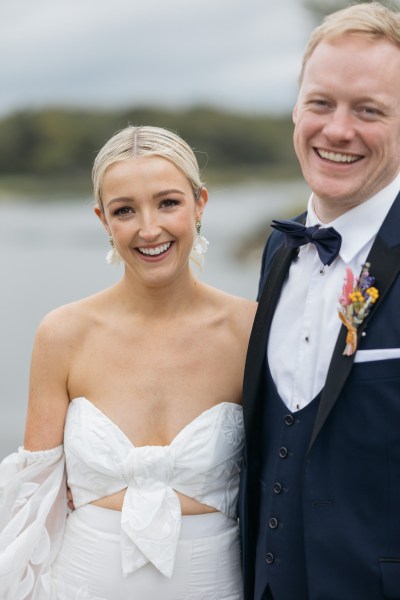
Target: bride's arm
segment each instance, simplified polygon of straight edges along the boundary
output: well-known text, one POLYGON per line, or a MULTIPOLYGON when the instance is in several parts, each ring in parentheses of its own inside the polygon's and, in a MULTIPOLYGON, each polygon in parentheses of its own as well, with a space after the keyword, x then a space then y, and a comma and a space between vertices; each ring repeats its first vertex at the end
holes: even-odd
POLYGON ((67 512, 65 465, 63 450, 63 431, 68 402, 67 384, 69 364, 70 340, 65 334, 68 324, 62 321, 63 311, 56 311, 44 319, 37 332, 32 358, 29 402, 24 447, 4 459, 0 465, 0 585, 2 600, 28 599, 33 600, 50 600, 49 582, 51 565, 61 545, 67 512))
POLYGON ((67 386, 69 368, 71 340, 68 331, 68 321, 65 317, 65 310, 60 308, 47 315, 40 324, 36 336, 32 355, 30 381, 29 400, 24 440, 24 448, 31 451, 51 449, 62 444, 65 419, 69 401, 67 386))

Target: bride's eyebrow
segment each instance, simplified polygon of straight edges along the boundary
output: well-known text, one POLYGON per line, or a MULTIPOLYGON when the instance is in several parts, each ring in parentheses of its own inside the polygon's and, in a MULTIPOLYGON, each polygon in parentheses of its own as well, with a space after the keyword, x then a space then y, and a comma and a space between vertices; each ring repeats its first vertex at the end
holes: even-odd
POLYGON ((153 197, 156 198, 170 194, 179 194, 184 195, 184 193, 182 190, 176 189, 168 189, 156 193, 153 197))
MULTIPOLYGON (((170 194, 179 194, 183 196, 185 193, 181 190, 172 188, 170 189, 162 190, 154 194, 153 197, 155 199, 166 196, 170 194)), ((110 206, 115 203, 122 203, 120 202, 134 204, 135 202, 135 197, 127 197, 121 196, 123 197, 118 197, 112 198, 108 203, 107 201, 107 206, 110 206)))
POLYGON ((107 206, 109 206, 115 203, 119 203, 122 202, 126 203, 130 203, 134 202, 134 199, 127 197, 116 197, 107 202, 107 206))

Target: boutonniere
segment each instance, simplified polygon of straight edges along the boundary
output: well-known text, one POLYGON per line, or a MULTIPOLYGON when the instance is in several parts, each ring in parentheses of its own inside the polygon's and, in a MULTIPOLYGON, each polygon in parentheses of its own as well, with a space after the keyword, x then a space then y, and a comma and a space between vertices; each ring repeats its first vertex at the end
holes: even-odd
POLYGON ((378 288, 374 287, 375 278, 370 275, 369 271, 370 263, 365 263, 362 267, 361 275, 356 278, 350 268, 346 268, 346 274, 344 283, 342 293, 339 299, 339 316, 343 323, 347 327, 346 346, 343 355, 350 356, 354 354, 357 348, 357 328, 368 314, 379 296, 378 288))

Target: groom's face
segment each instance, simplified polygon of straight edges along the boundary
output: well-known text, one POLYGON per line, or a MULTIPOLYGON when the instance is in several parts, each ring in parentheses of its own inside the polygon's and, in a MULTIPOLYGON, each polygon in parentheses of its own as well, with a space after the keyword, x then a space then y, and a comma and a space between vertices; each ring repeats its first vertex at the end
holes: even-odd
POLYGON ((316 208, 318 216, 327 222, 368 199, 392 181, 400 169, 400 48, 385 39, 371 40, 365 36, 345 34, 333 40, 321 42, 315 49, 306 65, 293 117, 295 125, 294 138, 295 149, 306 180, 316 196, 316 208))

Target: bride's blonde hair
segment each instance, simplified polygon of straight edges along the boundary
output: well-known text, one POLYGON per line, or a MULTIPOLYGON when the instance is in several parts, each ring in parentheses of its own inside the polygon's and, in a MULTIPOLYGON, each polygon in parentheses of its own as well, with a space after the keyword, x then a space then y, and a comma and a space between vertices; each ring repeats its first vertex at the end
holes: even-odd
POLYGON ((92 177, 95 202, 103 211, 103 205, 101 192, 103 177, 108 169, 117 162, 133 158, 157 156, 167 159, 177 167, 187 178, 191 185, 195 200, 199 198, 203 184, 200 177, 199 167, 195 154, 188 144, 176 133, 166 129, 152 126, 134 126, 130 125, 113 135, 97 154, 92 171, 92 177))

